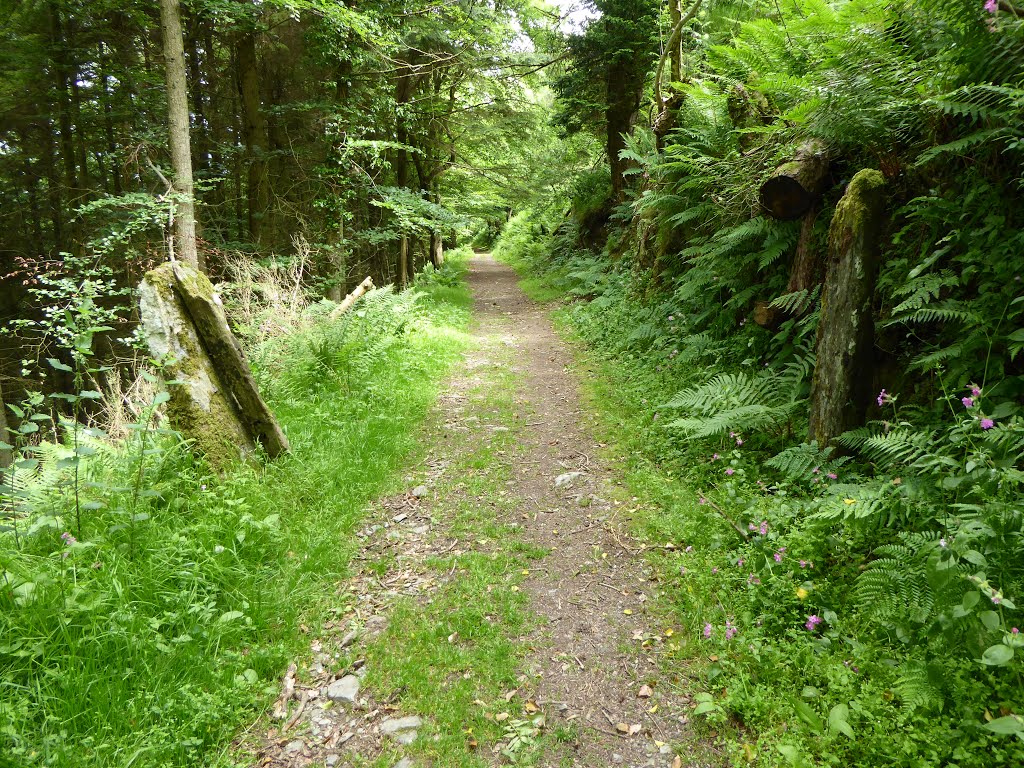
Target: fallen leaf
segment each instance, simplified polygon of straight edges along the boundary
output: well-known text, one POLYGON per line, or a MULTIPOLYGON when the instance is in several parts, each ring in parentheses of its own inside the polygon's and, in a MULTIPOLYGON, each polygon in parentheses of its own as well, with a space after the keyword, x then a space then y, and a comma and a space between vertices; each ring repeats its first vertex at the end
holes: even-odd
POLYGON ((503 722, 509 718, 509 712, 500 712, 493 717, 496 722, 503 722))
POLYGON ((617 731, 623 734, 629 734, 630 727, 628 724, 620 722, 616 726, 617 731))
POLYGON ((504 695, 504 700, 509 701, 518 693, 518 689, 513 689, 508 691, 504 695))
POLYGON ((524 706, 524 708, 527 714, 533 714, 539 711, 539 708, 535 701, 531 700, 527 700, 524 706))
POLYGON ((653 691, 650 686, 645 684, 639 690, 637 694, 638 698, 649 698, 653 695, 653 691))
POLYGON ((666 637, 670 637, 674 635, 674 630, 670 628, 665 630, 664 634, 666 637))
POLYGON ((671 765, 671 768, 682 768, 682 762, 681 757, 677 755, 674 759, 671 765))
POLYGON ((626 609, 623 611, 624 615, 632 615, 633 613, 634 612, 630 609, 626 609))
POLYGON ((642 731, 642 725, 638 723, 629 725, 628 732, 630 736, 638 734, 642 731))
POLYGON ((656 703, 655 705, 648 709, 648 713, 653 714, 657 712, 659 707, 656 703))

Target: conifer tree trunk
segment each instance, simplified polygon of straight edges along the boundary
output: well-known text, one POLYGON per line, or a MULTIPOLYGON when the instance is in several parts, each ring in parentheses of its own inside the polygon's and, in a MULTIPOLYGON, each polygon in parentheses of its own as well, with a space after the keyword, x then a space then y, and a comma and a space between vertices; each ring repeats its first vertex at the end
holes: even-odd
POLYGON ((174 173, 174 187, 182 198, 177 207, 175 216, 173 253, 177 259, 194 268, 201 269, 196 242, 193 186, 185 62, 179 0, 160 0, 161 20, 163 36, 165 75, 166 79, 171 162, 174 173))
POLYGON ((828 261, 816 347, 816 362, 811 391, 809 435, 823 448, 840 434, 862 423, 870 395, 874 333, 872 303, 881 257, 881 238, 883 229, 885 184, 883 175, 875 170, 863 170, 855 175, 836 209, 829 231, 828 261))
POLYGON ((242 130, 246 148, 248 171, 247 195, 248 199, 248 226, 250 237, 254 243, 259 244, 262 238, 262 231, 268 204, 268 191, 266 185, 266 164, 268 149, 267 124, 261 109, 260 86, 254 32, 241 35, 237 47, 238 81, 242 112, 242 130))

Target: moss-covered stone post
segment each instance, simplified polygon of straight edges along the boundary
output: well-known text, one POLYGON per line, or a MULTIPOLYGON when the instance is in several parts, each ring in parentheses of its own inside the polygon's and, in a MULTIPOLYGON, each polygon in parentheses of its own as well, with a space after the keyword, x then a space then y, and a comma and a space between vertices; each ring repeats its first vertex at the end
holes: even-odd
POLYGON ((145 339, 154 358, 169 361, 163 373, 171 384, 168 416, 173 426, 189 439, 216 469, 222 469, 234 461, 252 455, 258 443, 272 458, 288 450, 287 439, 259 394, 242 350, 227 324, 226 316, 212 285, 203 273, 179 263, 167 263, 147 273, 140 287, 140 320, 145 339))
POLYGON ((830 225, 826 274, 816 346, 816 365, 812 382, 809 427, 810 438, 825 446, 841 433, 862 423, 871 393, 874 334, 872 304, 881 258, 881 241, 884 219, 885 180, 877 170, 863 170, 855 175, 838 205, 830 225))

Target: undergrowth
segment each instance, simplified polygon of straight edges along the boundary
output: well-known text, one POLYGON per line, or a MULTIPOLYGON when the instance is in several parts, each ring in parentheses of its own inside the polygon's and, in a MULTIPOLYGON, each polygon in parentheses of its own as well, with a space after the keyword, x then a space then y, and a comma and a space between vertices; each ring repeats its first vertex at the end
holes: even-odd
POLYGON ((251 352, 262 389, 290 439, 293 453, 270 464, 238 466, 221 478, 210 473, 173 432, 153 427, 150 412, 125 441, 114 443, 94 430, 71 437, 68 426, 53 432, 61 441, 26 444, 5 481, 0 545, 0 766, 204 766, 232 764, 232 736, 272 700, 286 662, 304 649, 302 627, 315 627, 353 555, 356 529, 367 501, 385 489, 412 446, 440 378, 465 347, 469 300, 459 261, 419 280, 411 292, 374 291, 341 318, 330 318, 331 303, 315 304, 298 313, 280 333, 254 338, 251 352))
POLYGON ((741 320, 724 329, 714 311, 717 293, 681 296, 672 284, 657 285, 629 253, 619 260, 573 248, 572 224, 537 226, 551 211, 524 212, 511 221, 494 252, 524 274, 524 287, 538 298, 567 297, 558 315, 567 331, 585 342, 587 365, 599 371, 588 386, 615 454, 628 456, 628 485, 643 502, 635 518, 638 531, 649 543, 672 610, 687 629, 666 662, 697 680, 692 713, 698 737, 717 737, 735 761, 754 765, 1009 766, 1024 760, 1022 740, 1021 648, 1016 601, 1024 588, 1020 468, 1024 439, 1013 379, 1004 376, 995 357, 985 373, 972 358, 960 359, 958 370, 932 369, 905 398, 883 390, 870 410, 868 426, 841 437, 844 455, 805 441, 808 384, 813 365, 813 317, 790 325, 777 335, 741 320))

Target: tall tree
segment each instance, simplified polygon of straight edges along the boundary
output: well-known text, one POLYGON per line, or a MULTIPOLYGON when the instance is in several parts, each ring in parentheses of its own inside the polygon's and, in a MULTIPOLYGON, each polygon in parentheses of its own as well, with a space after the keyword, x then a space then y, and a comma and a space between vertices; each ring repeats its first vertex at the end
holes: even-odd
POLYGON ((626 162, 620 157, 625 145, 624 136, 631 133, 640 104, 646 77, 657 57, 659 4, 653 0, 594 0, 593 6, 601 15, 582 32, 569 37, 568 44, 571 64, 566 73, 553 83, 560 102, 559 121, 568 134, 586 127, 599 129, 602 133, 610 168, 612 197, 619 202, 624 196, 626 162))
POLYGON ((160 0, 160 4, 168 110, 168 121, 171 161, 174 174, 174 190, 180 198, 176 207, 172 251, 179 260, 197 269, 202 268, 197 250, 194 193, 190 139, 190 123, 187 92, 186 67, 179 0, 160 0))

